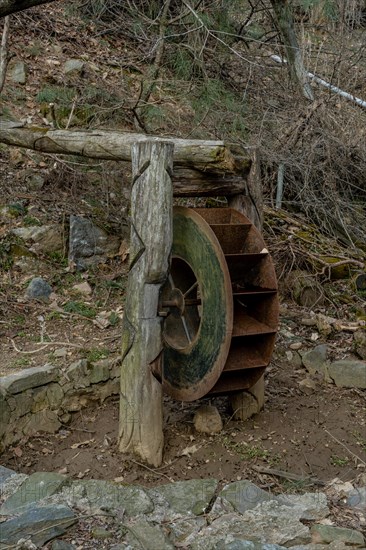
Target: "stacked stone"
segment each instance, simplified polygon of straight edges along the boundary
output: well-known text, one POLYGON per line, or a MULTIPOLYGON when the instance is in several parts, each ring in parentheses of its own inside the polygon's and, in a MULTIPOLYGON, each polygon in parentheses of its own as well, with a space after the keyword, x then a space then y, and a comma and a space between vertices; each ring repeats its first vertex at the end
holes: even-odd
POLYGON ((84 358, 73 363, 64 370, 52 364, 31 368, 0 378, 0 452, 10 445, 20 440, 25 436, 32 435, 40 431, 51 433, 55 433, 63 424, 67 424, 71 418, 70 413, 78 411, 94 401, 103 402, 108 396, 119 394, 119 361, 107 359, 91 363, 84 358))

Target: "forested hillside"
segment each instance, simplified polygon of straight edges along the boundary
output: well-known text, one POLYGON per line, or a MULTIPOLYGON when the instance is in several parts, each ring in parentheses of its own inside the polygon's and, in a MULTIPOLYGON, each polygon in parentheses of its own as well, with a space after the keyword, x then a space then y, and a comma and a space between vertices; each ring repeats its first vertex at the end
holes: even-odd
POLYGON ((295 2, 258 0, 199 2, 195 4, 172 0, 165 2, 91 0, 75 2, 52 2, 10 16, 8 46, 11 61, 2 95, 3 116, 20 116, 34 123, 44 122, 62 128, 95 128, 99 127, 137 129, 141 132, 202 138, 215 137, 260 148, 267 204, 274 204, 279 166, 284 172, 284 192, 282 204, 285 209, 303 213, 309 221, 319 224, 325 233, 335 236, 352 247, 364 247, 365 153, 364 141, 365 104, 355 103, 355 97, 365 100, 366 95, 365 28, 365 4, 359 0, 299 0, 295 2), (11 77, 12 66, 17 61, 25 62, 28 69, 26 84, 15 84, 11 77), (345 98, 315 82, 308 72, 354 96, 345 98), (63 65, 68 58, 79 58, 79 65, 65 73, 63 65), (284 62, 288 57, 289 63, 278 63, 278 55, 284 62))

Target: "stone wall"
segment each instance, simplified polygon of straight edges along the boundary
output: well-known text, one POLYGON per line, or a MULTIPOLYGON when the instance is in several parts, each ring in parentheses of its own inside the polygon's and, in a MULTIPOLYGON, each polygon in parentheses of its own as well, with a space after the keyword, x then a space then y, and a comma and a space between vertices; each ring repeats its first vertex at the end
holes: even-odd
POLYGON ((20 441, 23 437, 32 435, 39 431, 53 433, 71 420, 71 413, 79 410, 94 401, 103 402, 107 397, 119 393, 119 381, 120 359, 107 359, 92 363, 83 358, 63 369, 52 364, 31 368, 0 378, 0 452, 10 445, 20 441))

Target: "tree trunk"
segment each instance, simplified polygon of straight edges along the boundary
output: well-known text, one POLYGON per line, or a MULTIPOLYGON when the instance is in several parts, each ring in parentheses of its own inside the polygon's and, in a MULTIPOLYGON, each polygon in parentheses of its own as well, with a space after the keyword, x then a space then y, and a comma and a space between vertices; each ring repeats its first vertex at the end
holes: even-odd
POLYGON ((303 63, 302 54, 297 39, 294 27, 290 4, 289 0, 270 0, 275 14, 275 18, 283 40, 286 52, 286 55, 289 66, 291 78, 299 87, 305 97, 310 100, 314 100, 313 93, 308 80, 308 76, 303 63))
POLYGON ((169 142, 150 140, 134 144, 132 150, 133 184, 131 202, 130 268, 127 287, 122 340, 122 352, 119 449, 125 453, 130 452, 136 454, 142 459, 155 466, 160 466, 162 459, 163 442, 162 389, 161 385, 152 375, 151 364, 156 361, 162 350, 161 320, 158 316, 158 305, 160 289, 167 277, 173 236, 172 221, 172 192, 171 175, 173 156, 173 144, 169 142))
POLYGON ((257 150, 254 148, 248 148, 247 152, 251 157, 250 170, 246 179, 242 184, 246 187, 240 194, 236 194, 235 197, 229 199, 229 206, 239 211, 247 217, 261 233, 262 229, 263 219, 263 193, 261 179, 260 159, 257 150))

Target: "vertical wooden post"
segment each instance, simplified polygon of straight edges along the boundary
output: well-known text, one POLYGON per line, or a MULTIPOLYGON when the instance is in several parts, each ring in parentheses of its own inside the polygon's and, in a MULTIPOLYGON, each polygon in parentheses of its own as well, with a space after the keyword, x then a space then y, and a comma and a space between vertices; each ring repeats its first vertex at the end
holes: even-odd
POLYGON ((122 339, 122 355, 119 434, 119 451, 126 453, 134 453, 151 465, 158 466, 162 463, 163 440, 162 389, 160 383, 152 376, 150 365, 159 355, 162 350, 161 320, 157 315, 160 289, 167 276, 173 235, 172 224, 172 203, 173 191, 171 178, 173 161, 173 143, 166 141, 157 141, 147 140, 133 144, 131 151, 133 180, 131 203, 130 267, 127 286, 122 339))
POLYGON ((252 163, 246 184, 246 189, 245 193, 236 194, 235 196, 228 198, 228 205, 242 213, 251 221, 260 232, 262 231, 263 219, 263 192, 261 178, 260 160, 258 152, 255 148, 248 148, 247 150, 250 155, 252 163))
MULTIPOLYGON (((252 163, 247 182, 247 188, 246 193, 236 195, 229 199, 228 203, 230 207, 234 208, 244 214, 260 232, 262 231, 263 219, 263 192, 262 187, 259 155, 255 147, 251 152, 252 163)), ((264 375, 256 382, 256 384, 247 390, 233 394, 229 398, 232 409, 234 413, 233 417, 237 420, 246 420, 263 409, 265 399, 264 394, 265 390, 264 375)))

